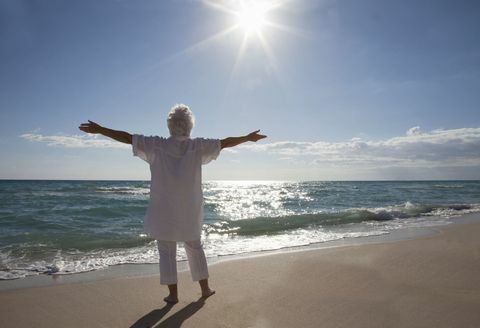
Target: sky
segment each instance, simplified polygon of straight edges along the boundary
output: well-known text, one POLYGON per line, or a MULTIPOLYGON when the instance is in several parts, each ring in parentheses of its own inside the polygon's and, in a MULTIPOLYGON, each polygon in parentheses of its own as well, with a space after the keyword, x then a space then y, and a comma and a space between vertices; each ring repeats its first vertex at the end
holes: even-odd
POLYGON ((219 138, 242 135, 257 129, 269 137, 261 141, 223 150, 218 159, 203 168, 204 180, 367 180, 480 179, 480 5, 478 1, 450 0, 399 1, 389 0, 273 0, 269 1, 133 0, 92 0, 72 1, 50 0, 0 0, 0 179, 149 179, 148 165, 132 155, 131 148, 103 137, 88 135, 77 129, 80 123, 91 120, 110 128, 141 134, 168 136, 166 117, 170 108, 177 103, 189 104, 197 119, 192 136, 219 138))

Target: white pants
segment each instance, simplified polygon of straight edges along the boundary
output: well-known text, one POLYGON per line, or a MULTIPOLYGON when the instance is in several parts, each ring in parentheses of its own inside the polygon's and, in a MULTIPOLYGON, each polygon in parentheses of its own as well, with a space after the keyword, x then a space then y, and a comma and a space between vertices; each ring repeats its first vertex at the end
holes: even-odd
MULTIPOLYGON (((157 240, 157 244, 160 258, 159 262, 160 270, 160 283, 164 285, 177 284, 177 273, 176 250, 177 242, 173 241, 163 241, 157 240)), ((197 281, 205 279, 209 277, 206 259, 203 249, 203 246, 199 240, 184 242, 185 251, 187 256, 191 274, 193 281, 197 281)))

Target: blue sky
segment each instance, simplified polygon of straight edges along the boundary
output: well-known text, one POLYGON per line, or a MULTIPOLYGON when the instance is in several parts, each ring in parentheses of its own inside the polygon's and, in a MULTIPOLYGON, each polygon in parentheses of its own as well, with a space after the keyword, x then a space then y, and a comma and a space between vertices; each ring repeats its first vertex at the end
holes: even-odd
POLYGON ((150 0, 21 1, 0 0, 0 178, 97 179, 147 179, 149 172, 145 164, 132 156, 129 149, 101 139, 86 136, 76 127, 89 118, 111 128, 150 135, 168 135, 165 120, 169 108, 176 103, 187 103, 198 119, 193 135, 219 138, 244 134, 259 128, 270 137, 256 145, 247 145, 223 153, 216 162, 204 168, 205 179, 328 180, 355 179, 480 179, 480 4, 476 1, 295 0, 275 2, 278 6, 267 12, 265 19, 276 24, 261 27, 261 38, 251 31, 241 52, 246 31, 241 27, 215 38, 210 38, 236 24, 238 19, 217 7, 238 10, 238 1, 150 0))

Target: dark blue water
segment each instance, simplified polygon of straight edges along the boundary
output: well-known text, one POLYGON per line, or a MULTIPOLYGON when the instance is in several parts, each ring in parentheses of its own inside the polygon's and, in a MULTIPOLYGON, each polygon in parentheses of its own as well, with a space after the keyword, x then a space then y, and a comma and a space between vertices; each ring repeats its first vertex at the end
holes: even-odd
MULTIPOLYGON (((480 181, 354 182, 260 182, 250 181, 228 182, 204 183, 205 209, 204 239, 207 256, 214 256, 280 248, 345 238, 382 234, 401 227, 446 224, 449 217, 480 210, 480 181)), ((152 263, 158 261, 155 243, 143 233, 143 218, 149 197, 149 183, 142 181, 16 181, 2 180, 0 184, 0 279, 12 279, 40 273, 61 274, 94 270, 121 263, 152 263)), ((185 256, 179 253, 180 260, 185 256)))

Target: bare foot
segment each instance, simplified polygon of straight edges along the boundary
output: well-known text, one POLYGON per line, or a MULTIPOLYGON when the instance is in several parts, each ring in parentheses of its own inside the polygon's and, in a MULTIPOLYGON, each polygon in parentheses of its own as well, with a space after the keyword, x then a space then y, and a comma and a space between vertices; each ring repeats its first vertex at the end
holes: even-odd
POLYGON ((215 295, 215 290, 209 289, 205 291, 202 291, 202 298, 205 299, 213 295, 214 293, 215 295))
POLYGON ((164 301, 170 304, 174 304, 178 303, 178 298, 176 297, 174 297, 170 295, 166 297, 165 296, 164 301))

